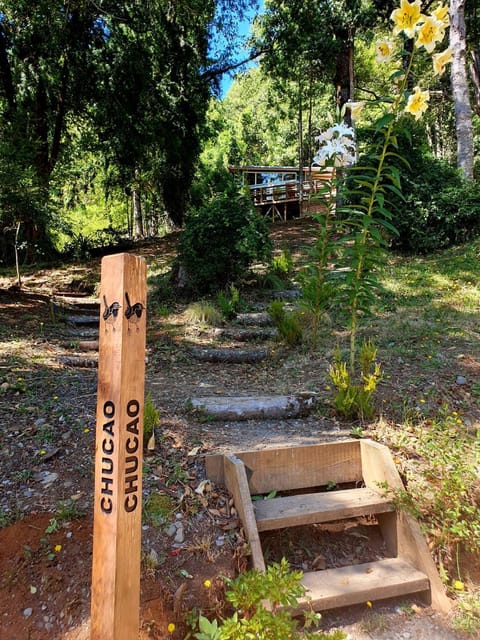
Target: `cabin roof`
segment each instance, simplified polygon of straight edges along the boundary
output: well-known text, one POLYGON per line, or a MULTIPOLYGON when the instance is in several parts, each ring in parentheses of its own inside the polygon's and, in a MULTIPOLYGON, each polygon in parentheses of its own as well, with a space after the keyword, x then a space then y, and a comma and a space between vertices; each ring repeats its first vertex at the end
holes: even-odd
MULTIPOLYGON (((228 169, 232 172, 252 172, 271 173, 275 173, 298 172, 300 167, 296 166, 272 166, 250 165, 238 165, 240 166, 231 165, 228 169)), ((302 171, 306 172, 315 171, 319 171, 323 168, 314 166, 316 167, 303 167, 302 171)))

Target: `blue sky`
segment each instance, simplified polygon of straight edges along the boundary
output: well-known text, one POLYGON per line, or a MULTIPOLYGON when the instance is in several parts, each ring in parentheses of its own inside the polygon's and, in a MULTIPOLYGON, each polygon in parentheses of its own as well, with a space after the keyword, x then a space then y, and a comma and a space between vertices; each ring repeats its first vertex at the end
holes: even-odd
MULTIPOLYGON (((239 39, 238 48, 238 59, 240 60, 243 54, 246 55, 247 51, 242 51, 242 45, 250 34, 250 29, 251 23, 257 12, 252 12, 247 19, 239 23, 238 28, 238 35, 239 39)), ((233 81, 233 78, 229 74, 225 74, 222 79, 220 86, 221 91, 220 92, 221 97, 225 96, 233 81)), ((264 8, 264 0, 260 0, 259 5, 260 5, 259 12, 262 12, 264 8)))

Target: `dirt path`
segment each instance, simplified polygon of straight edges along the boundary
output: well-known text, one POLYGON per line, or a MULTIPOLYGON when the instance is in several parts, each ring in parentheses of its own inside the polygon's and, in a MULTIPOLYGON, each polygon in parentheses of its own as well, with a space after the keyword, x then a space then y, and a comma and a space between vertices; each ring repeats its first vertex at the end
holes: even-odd
MULTIPOLYGON (((75 293, 98 280, 99 263, 95 262, 63 270, 48 270, 25 277, 25 294, 6 290, 10 282, 0 279, 0 408, 3 418, 0 430, 0 515, 3 527, 0 531, 0 638, 7 640, 82 640, 87 639, 92 535, 93 469, 96 387, 95 354, 80 351, 80 343, 95 336, 86 329, 65 321, 74 310, 59 296, 51 297, 51 291, 75 293)), ((210 453, 306 444, 349 437, 353 425, 339 422, 325 403, 321 411, 302 418, 289 419, 210 422, 189 411, 189 400, 196 395, 279 394, 313 391, 328 397, 327 367, 331 357, 331 346, 312 353, 305 349, 289 350, 272 340, 266 342, 270 357, 257 364, 232 364, 201 362, 192 357, 192 346, 218 344, 208 332, 186 323, 184 305, 175 305, 168 314, 154 312, 163 302, 156 300, 151 304, 146 387, 160 413, 155 450, 146 454, 144 465, 144 516, 142 576, 142 638, 183 638, 186 632, 181 613, 196 606, 213 615, 222 600, 222 575, 232 575, 247 566, 246 543, 228 495, 218 486, 204 495, 195 492, 205 478, 204 457, 210 453), (150 496, 161 493, 170 507, 154 505, 150 496), (167 634, 167 624, 176 623, 176 632, 167 634), (203 586, 206 578, 214 585, 208 592, 203 586), (184 539, 177 535, 181 520, 184 539)), ((454 640, 465 636, 453 631, 449 622, 423 607, 373 604, 324 615, 324 629, 342 628, 351 640, 432 640, 454 640)), ((278 247, 290 245, 293 255, 301 254, 300 248, 308 239, 302 226, 276 227, 272 233, 278 247)), ((405 395, 404 377, 396 376, 399 364, 393 360, 385 364, 391 380, 381 391, 382 398, 391 403, 405 395)), ((156 265, 174 255, 174 238, 144 249, 149 264, 156 265)), ((447 384, 446 372, 438 371, 437 385, 447 384)))

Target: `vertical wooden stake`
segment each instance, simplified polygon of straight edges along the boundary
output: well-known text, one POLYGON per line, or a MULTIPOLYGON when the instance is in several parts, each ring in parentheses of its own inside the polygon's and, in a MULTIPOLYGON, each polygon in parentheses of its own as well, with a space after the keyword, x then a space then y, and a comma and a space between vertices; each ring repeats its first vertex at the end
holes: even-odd
POLYGON ((91 607, 91 640, 133 640, 138 638, 139 624, 142 490, 142 460, 146 322, 146 265, 144 259, 128 254, 119 254, 103 258, 101 278, 101 304, 99 334, 99 355, 95 468, 94 528, 91 607))

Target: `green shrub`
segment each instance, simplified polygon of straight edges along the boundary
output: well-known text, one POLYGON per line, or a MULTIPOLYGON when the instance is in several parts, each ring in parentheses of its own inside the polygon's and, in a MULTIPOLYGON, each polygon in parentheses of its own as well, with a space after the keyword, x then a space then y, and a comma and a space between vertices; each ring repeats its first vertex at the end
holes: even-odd
MULTIPOLYGON (((480 184, 465 182, 458 169, 446 161, 434 157, 431 152, 429 143, 423 125, 411 121, 404 127, 399 126, 400 132, 397 138, 398 146, 397 150, 399 157, 406 158, 408 163, 392 156, 389 161, 399 172, 403 198, 388 196, 388 205, 392 214, 392 223, 399 234, 390 237, 392 247, 408 253, 426 253, 455 244, 464 242, 480 235, 480 184)), ((371 135, 368 131, 360 129, 357 133, 360 140, 366 142, 371 135)), ((360 158, 360 165, 366 159, 360 158)))
POLYGON ((283 301, 275 300, 269 306, 268 311, 279 333, 280 338, 291 347, 302 343, 303 339, 303 330, 298 315, 294 312, 286 312, 283 301))
POLYGON ((381 367, 376 362, 377 349, 371 341, 364 341, 360 349, 358 359, 360 367, 359 381, 347 367, 346 363, 342 361, 340 352, 337 348, 334 361, 329 370, 329 376, 336 389, 334 400, 334 406, 338 413, 347 419, 359 418, 363 420, 372 418, 374 414, 374 395, 378 384, 381 378, 381 367))
POLYGON ((273 257, 271 261, 269 266, 269 270, 274 274, 283 280, 287 280, 292 273, 294 268, 294 265, 290 250, 287 247, 282 249, 280 254, 273 257))
POLYGON ((180 260, 187 274, 189 288, 200 293, 211 292, 224 288, 227 284, 238 281, 255 261, 269 260, 271 253, 268 224, 255 211, 249 198, 238 193, 236 186, 232 180, 230 187, 221 194, 215 194, 207 204, 189 212, 182 237, 180 253, 180 260))
POLYGON ((144 408, 143 431, 143 437, 145 447, 148 443, 154 432, 154 429, 158 426, 160 415, 158 409, 154 405, 150 394, 148 394, 145 401, 144 408))
POLYGON ((226 319, 231 319, 238 313, 242 305, 239 289, 232 283, 229 288, 229 294, 223 291, 218 292, 216 301, 223 315, 226 319))
POLYGON ((392 435, 394 446, 401 434, 409 449, 414 452, 419 462, 413 467, 405 470, 408 492, 402 491, 397 492, 396 499, 420 520, 432 544, 439 556, 441 565, 453 578, 457 569, 456 559, 459 548, 464 548, 473 553, 480 552, 480 511, 478 507, 478 469, 480 465, 480 432, 472 433, 467 430, 463 421, 456 412, 449 412, 447 407, 443 407, 436 419, 423 422, 413 427, 412 432, 392 435))
POLYGON ((185 315, 187 321, 191 324, 201 324, 213 326, 219 326, 222 322, 222 318, 220 312, 215 306, 215 305, 207 301, 200 300, 189 305, 186 310, 185 315))
POLYGON ((298 571, 291 571, 287 561, 283 558, 280 563, 271 564, 264 573, 254 569, 241 574, 234 580, 227 581, 228 590, 225 597, 236 610, 231 617, 224 620, 219 624, 217 620, 211 621, 201 615, 198 620, 199 632, 193 635, 198 640, 246 640, 252 638, 260 640, 276 640, 316 638, 318 640, 341 640, 346 637, 342 631, 334 631, 333 634, 310 631, 306 629, 319 621, 321 616, 312 612, 306 612, 304 627, 300 629, 297 621, 293 619, 290 612, 281 606, 296 606, 298 597, 305 595, 305 589, 301 583, 302 573, 298 571))

